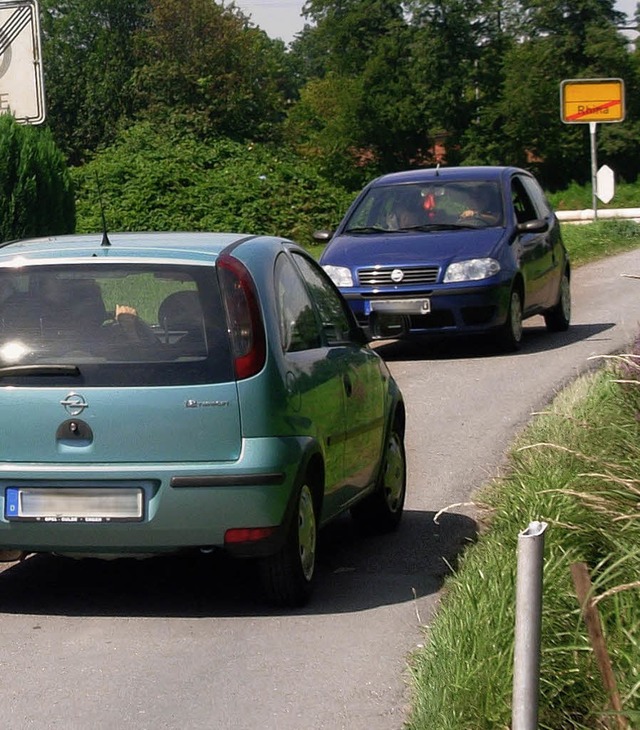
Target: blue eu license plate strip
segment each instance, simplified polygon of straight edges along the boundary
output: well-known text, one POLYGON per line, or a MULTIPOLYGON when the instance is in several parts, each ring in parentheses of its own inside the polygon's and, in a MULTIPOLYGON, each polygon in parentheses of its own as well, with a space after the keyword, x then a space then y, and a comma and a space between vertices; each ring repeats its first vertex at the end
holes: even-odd
POLYGON ((19 513, 19 490, 14 488, 7 488, 5 494, 5 518, 10 519, 18 517, 19 513))

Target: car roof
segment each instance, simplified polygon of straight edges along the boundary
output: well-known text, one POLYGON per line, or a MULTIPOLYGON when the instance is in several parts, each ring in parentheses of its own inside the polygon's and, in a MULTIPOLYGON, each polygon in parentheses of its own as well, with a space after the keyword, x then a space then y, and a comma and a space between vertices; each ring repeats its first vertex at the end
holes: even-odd
POLYGON ((460 166, 458 167, 437 167, 403 171, 384 175, 373 180, 368 187, 376 187, 396 184, 434 182, 435 180, 450 181, 494 180, 498 181, 515 173, 528 174, 525 170, 511 166, 460 166))
POLYGON ((103 244, 103 233, 63 235, 10 241, 0 244, 0 262, 17 258, 35 260, 47 259, 52 260, 93 258, 107 255, 111 258, 130 258, 187 259, 195 261, 210 260, 217 257, 225 248, 250 240, 265 243, 291 243, 284 238, 237 233, 193 232, 124 232, 126 233, 107 233, 108 243, 103 244))

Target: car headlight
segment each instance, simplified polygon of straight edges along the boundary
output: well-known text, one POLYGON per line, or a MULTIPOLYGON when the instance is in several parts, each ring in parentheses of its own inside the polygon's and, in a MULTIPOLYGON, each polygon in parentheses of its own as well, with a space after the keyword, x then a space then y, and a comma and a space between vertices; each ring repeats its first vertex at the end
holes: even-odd
POLYGON ((482 258, 480 259, 474 259, 453 263, 448 266, 443 280, 445 283, 482 280, 490 277, 496 274, 500 271, 500 265, 497 260, 490 258, 482 258))
POLYGON ((348 268, 339 266, 329 265, 325 265, 322 267, 337 287, 353 287, 353 280, 351 272, 348 268))

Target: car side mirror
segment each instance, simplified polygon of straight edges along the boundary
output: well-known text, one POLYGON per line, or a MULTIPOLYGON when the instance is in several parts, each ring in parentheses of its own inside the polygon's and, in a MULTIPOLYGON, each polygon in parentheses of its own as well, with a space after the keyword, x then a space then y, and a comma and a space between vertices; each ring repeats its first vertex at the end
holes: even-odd
POLYGON ((312 233, 312 237, 316 242, 321 243, 327 243, 331 238, 334 232, 330 230, 319 230, 312 233))
POLYGON ((519 233, 539 233, 547 231, 549 227, 548 222, 544 219, 532 219, 532 220, 517 224, 516 228, 519 233))

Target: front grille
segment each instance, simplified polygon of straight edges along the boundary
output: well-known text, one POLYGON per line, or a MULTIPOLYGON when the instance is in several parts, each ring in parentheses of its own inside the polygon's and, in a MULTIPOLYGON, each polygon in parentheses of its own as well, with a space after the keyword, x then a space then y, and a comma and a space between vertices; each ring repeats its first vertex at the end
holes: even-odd
POLYGON ((496 312, 496 307, 492 306, 484 306, 482 307, 468 307, 462 308, 461 313, 466 325, 480 325, 489 323, 495 316, 496 312))
POLYGON ((361 286, 395 286, 423 284, 433 284, 438 281, 439 267, 435 266, 407 267, 397 266, 399 267, 375 267, 358 269, 358 281, 361 286), (393 271, 402 271, 403 277, 401 281, 394 281, 391 276, 393 271))
POLYGON ((442 328, 455 326, 455 320, 453 314, 450 310, 437 310, 425 315, 414 315, 410 316, 410 329, 421 330, 442 328))

